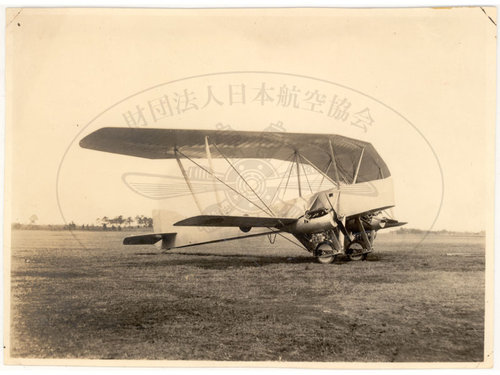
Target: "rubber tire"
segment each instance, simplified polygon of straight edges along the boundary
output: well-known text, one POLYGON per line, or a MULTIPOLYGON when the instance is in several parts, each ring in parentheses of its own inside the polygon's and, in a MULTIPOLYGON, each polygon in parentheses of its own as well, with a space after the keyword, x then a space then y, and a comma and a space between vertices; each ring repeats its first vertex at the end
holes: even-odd
POLYGON ((356 252, 360 252, 358 251, 364 252, 365 250, 361 241, 357 240, 350 242, 345 252, 349 260, 354 261, 366 260, 367 256, 367 254, 356 254, 352 255, 353 251, 351 250, 352 246, 356 246, 355 247, 356 252))
POLYGON ((315 255, 320 263, 323 264, 332 264, 335 259, 335 255, 333 254, 329 256, 322 256, 321 254, 322 250, 335 251, 335 250, 332 243, 328 241, 324 241, 317 245, 315 252, 315 255))

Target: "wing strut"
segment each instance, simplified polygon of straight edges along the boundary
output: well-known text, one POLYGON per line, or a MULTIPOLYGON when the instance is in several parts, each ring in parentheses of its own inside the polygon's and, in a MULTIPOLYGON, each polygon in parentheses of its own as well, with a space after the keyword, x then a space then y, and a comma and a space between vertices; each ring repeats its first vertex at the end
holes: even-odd
MULTIPOLYGON (((303 163, 301 163, 303 172, 304 172, 304 175, 310 191, 310 193, 313 193, 309 180, 309 179, 306 172, 305 167, 303 163)), ((299 159, 304 157, 300 154, 298 154, 299 159)))
POLYGON ((361 154, 358 163, 354 178, 352 184, 355 184, 357 180, 361 163, 363 158, 365 148, 363 148, 361 152, 361 154))
POLYGON ((292 156, 292 159, 290 163, 290 169, 288 175, 287 180, 283 193, 282 200, 284 200, 287 189, 290 179, 293 169, 293 157, 295 156, 292 156))
POLYGON ((205 141, 206 155, 208 160, 210 172, 211 172, 212 176, 213 187, 215 192, 216 199, 219 210, 221 214, 224 214, 221 202, 221 200, 217 186, 216 181, 214 177, 214 171, 212 159, 210 149, 209 141, 209 137, 205 135, 205 141))
POLYGON ((196 205, 200 212, 201 213, 203 213, 202 210, 201 206, 194 192, 189 178, 179 157, 178 156, 178 151, 176 148, 174 151, 177 162, 182 173, 185 181, 192 195, 196 205))
POLYGON ((295 156, 297 171, 297 178, 298 182, 299 196, 302 197, 302 192, 301 187, 300 176, 299 159, 298 154, 299 153, 295 152, 295 156))
POLYGON ((335 158, 333 146, 331 140, 329 140, 329 144, 332 163, 334 167, 335 177, 338 188, 340 188, 340 182, 338 170, 337 165, 335 158))

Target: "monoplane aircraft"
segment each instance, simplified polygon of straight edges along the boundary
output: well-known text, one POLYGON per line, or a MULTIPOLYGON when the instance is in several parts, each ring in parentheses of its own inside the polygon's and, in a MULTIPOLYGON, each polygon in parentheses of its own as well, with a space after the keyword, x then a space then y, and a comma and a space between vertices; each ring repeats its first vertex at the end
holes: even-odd
POLYGON ((202 130, 105 127, 89 134, 80 141, 80 146, 84 148, 149 159, 175 159, 198 210, 197 214, 189 217, 176 214, 166 210, 157 210, 153 213, 154 233, 128 237, 124 239, 124 245, 160 244, 165 250, 265 235, 272 237, 278 235, 288 238, 286 234, 292 234, 301 245, 322 263, 332 263, 337 256, 345 256, 352 260, 364 260, 373 250, 373 242, 378 230, 406 224, 388 217, 384 211, 394 206, 393 182, 388 167, 370 143, 338 135, 279 132, 264 132, 221 130, 202 130), (275 199, 261 196, 253 182, 249 181, 235 165, 235 160, 256 159, 275 160, 287 162, 289 166, 282 176, 277 190, 286 190, 291 178, 296 180, 296 196, 289 199, 275 199), (209 214, 203 209, 203 203, 186 170, 185 163, 189 163, 203 171, 213 180, 216 199, 216 212, 212 209, 209 214), (237 215, 231 214, 221 204, 216 185, 221 186, 235 196, 239 196, 254 208, 251 215, 245 213, 237 215), (213 159, 221 159, 239 179, 239 184, 228 183, 221 174, 214 172, 213 159), (322 179, 330 185, 327 189, 313 192, 305 166, 315 171, 322 179), (213 229, 195 231, 193 226, 213 229), (200 159, 205 160, 208 164, 201 163, 200 159))

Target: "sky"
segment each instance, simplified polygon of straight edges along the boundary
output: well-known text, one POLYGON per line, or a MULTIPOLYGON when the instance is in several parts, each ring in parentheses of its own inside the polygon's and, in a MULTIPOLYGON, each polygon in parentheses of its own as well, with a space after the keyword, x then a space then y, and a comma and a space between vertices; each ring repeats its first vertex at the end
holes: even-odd
MULTIPOLYGON (((130 178, 167 186, 182 177, 174 161, 154 161, 80 149, 77 140, 102 126, 142 126, 171 128, 214 129, 225 125, 237 130, 263 130, 280 123, 285 131, 339 134, 371 142, 386 161, 394 179, 396 204, 394 215, 415 228, 480 231, 490 225, 493 202, 493 157, 495 105, 495 27, 479 8, 419 9, 338 10, 161 10, 47 10, 41 9, 9 10, 7 17, 7 100, 6 197, 12 221, 27 222, 34 213, 42 224, 70 222, 89 223, 102 216, 149 214, 152 208, 176 206, 189 212, 193 203, 189 196, 172 199, 153 199, 133 191, 130 178), (175 115, 148 119, 148 124, 137 123, 139 109, 185 93, 197 98, 195 110, 173 109, 175 115), (277 95, 283 87, 300 89, 301 108, 277 106, 277 95), (328 116, 328 102, 334 98, 350 103, 348 121, 328 116), (351 124, 367 108, 374 121, 365 129, 351 124), (270 88, 275 102, 260 103, 258 93, 263 84, 270 88), (311 107, 315 92, 326 96, 324 105, 311 107), (243 85, 247 88, 245 104, 237 91, 243 85), (209 88, 222 105, 214 101, 207 104, 209 88)), ((495 9, 486 8, 489 15, 496 20, 495 9)), ((219 164, 220 173, 227 173, 227 166, 219 164)))

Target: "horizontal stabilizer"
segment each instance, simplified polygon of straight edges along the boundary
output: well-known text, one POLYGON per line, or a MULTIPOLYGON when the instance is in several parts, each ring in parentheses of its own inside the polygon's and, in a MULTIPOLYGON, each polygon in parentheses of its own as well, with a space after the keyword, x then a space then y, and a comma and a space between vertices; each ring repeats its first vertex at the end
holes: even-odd
POLYGON ((177 234, 175 233, 151 233, 153 234, 140 235, 136 236, 132 236, 124 238, 123 243, 125 245, 144 245, 149 244, 149 245, 157 243, 157 242, 170 236, 174 236, 177 234))
POLYGON ((222 227, 272 227, 279 228, 289 224, 291 224, 298 219, 294 218, 259 217, 241 216, 211 215, 199 215, 179 221, 174 224, 176 226, 199 226, 222 227))

